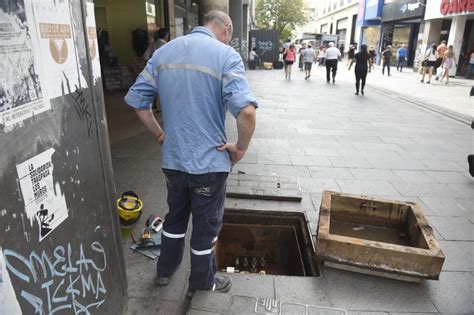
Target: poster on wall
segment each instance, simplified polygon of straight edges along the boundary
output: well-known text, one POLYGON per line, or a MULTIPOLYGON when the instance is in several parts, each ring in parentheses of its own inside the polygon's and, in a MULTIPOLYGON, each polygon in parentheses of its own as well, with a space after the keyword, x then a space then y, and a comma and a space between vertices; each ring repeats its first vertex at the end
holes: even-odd
POLYGON ((41 72, 40 59, 34 21, 28 13, 24 0, 6 0, 0 2, 0 120, 0 124, 5 132, 12 130, 14 125, 28 118, 51 109, 44 84, 44 77, 41 72))
POLYGON ((56 150, 51 148, 22 163, 17 165, 17 170, 21 192, 25 205, 26 216, 30 221, 31 226, 37 225, 38 229, 39 241, 43 240, 47 236, 63 222, 68 216, 68 211, 64 195, 62 194, 60 184, 53 181, 53 169, 52 156, 56 150))
POLYGON ((95 18, 94 7, 94 3, 86 2, 86 8, 87 12, 86 23, 90 56, 92 63, 93 81, 99 80, 101 76, 100 62, 99 57, 98 44, 96 27, 95 18))
POLYGON ((68 94, 75 91, 79 88, 87 88, 87 84, 81 70, 74 41, 69 1, 67 0, 58 1, 52 0, 37 0, 32 1, 33 7, 33 11, 39 42, 43 64, 46 74, 46 82, 50 99, 60 96, 68 94))
POLYGON ((1 310, 2 314, 20 315, 22 312, 18 301, 5 264, 5 260, 2 248, 0 245, 0 300, 1 310))

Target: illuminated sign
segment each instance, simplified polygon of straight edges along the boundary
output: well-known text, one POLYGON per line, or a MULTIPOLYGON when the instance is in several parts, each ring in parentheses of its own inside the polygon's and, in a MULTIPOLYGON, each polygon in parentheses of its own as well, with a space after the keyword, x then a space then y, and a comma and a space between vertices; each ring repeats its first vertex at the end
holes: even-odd
POLYGON ((463 13, 474 12, 474 0, 442 0, 440 7, 440 11, 442 15, 463 13))

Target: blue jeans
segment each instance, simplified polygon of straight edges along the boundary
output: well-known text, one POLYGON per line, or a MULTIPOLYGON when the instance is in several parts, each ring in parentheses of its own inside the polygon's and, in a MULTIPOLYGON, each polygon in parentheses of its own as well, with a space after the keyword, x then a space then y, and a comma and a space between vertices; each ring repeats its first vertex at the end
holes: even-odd
POLYGON ((399 57, 398 59, 397 70, 401 69, 399 70, 402 71, 404 66, 405 66, 406 62, 406 58, 404 57, 399 57))
POLYGON ((472 71, 474 67, 474 64, 470 63, 471 64, 468 64, 467 72, 466 74, 466 78, 469 79, 471 78, 472 71))
POLYGON ((224 204, 226 192, 226 182, 228 173, 210 173, 199 175, 195 175, 173 170, 164 170, 168 191, 167 203, 170 209, 164 220, 162 235, 161 253, 157 265, 157 272, 160 277, 169 277, 174 273, 181 262, 185 245, 185 235, 191 213, 193 226, 191 238, 191 272, 189 280, 189 289, 192 290, 213 288, 216 265, 214 247, 223 223, 224 204))

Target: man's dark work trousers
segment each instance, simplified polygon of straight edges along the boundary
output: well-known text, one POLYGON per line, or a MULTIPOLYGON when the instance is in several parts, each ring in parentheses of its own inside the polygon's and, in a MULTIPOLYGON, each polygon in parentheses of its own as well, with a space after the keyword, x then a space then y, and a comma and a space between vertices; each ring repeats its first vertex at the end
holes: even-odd
POLYGON ((223 222, 223 210, 226 192, 226 180, 229 173, 210 173, 199 175, 195 175, 173 170, 163 170, 166 176, 168 195, 167 199, 169 210, 163 225, 161 254, 157 264, 157 272, 160 277, 170 277, 175 271, 181 262, 185 245, 185 236, 190 215, 192 213, 191 258, 191 272, 189 280, 189 290, 210 289, 214 284, 214 278, 216 271, 216 265, 214 247, 223 222))
POLYGON ((327 80, 329 83, 330 79, 330 74, 332 68, 332 79, 334 80, 336 75, 337 69, 338 60, 336 59, 332 59, 330 60, 326 60, 326 70, 327 80))

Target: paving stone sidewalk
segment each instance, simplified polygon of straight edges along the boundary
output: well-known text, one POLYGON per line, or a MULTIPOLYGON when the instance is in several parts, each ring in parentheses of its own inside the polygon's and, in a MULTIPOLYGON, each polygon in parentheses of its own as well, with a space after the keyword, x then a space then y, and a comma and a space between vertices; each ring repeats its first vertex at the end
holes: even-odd
MULTIPOLYGON (((341 68, 335 84, 326 84, 324 71, 316 67, 311 78, 305 81, 304 74, 295 69, 291 81, 285 80, 283 71, 248 71, 248 78, 260 104, 255 135, 247 155, 233 170, 251 174, 299 177, 302 193, 302 202, 275 201, 227 198, 226 208, 256 209, 305 212, 312 235, 316 235, 317 222, 322 190, 371 195, 420 203, 447 258, 439 281, 425 281, 420 284, 415 284, 324 268, 320 277, 299 277, 231 274, 234 285, 229 294, 197 292, 190 303, 185 297, 189 267, 189 245, 182 263, 169 286, 160 288, 154 286, 155 266, 156 262, 128 250, 130 241, 126 232, 123 239, 129 286, 128 314, 251 314, 260 312, 290 314, 338 314, 343 310, 350 314, 380 314, 421 313, 474 314, 473 295, 474 253, 474 180, 469 176, 466 156, 474 151, 473 132, 466 123, 423 108, 383 92, 374 82, 376 73, 369 77, 365 96, 355 96, 351 72, 341 68)), ((148 134, 142 133, 132 138, 117 142, 112 147, 112 152, 118 192, 132 189, 144 199, 145 212, 141 219, 143 224, 150 213, 164 215, 167 210, 165 181, 160 169, 160 149, 148 134)), ((235 122, 230 118, 228 126, 230 139, 236 139, 235 122)), ((446 93, 455 100, 460 96, 446 93)), ((439 87, 451 91, 455 87, 439 87)), ((142 227, 136 226, 135 233, 142 227)))

